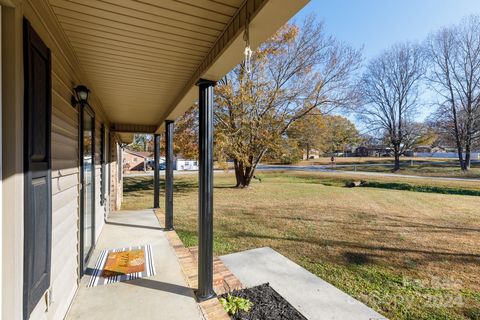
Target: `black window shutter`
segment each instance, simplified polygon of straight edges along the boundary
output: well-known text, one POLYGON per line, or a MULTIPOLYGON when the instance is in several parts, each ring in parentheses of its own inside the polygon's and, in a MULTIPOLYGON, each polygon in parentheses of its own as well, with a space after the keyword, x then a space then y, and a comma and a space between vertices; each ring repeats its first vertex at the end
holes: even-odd
POLYGON ((51 260, 52 206, 51 173, 51 55, 50 51, 33 29, 28 21, 24 19, 24 123, 24 177, 25 181, 24 196, 24 297, 23 309, 24 319, 28 319, 30 314, 50 286, 51 260))

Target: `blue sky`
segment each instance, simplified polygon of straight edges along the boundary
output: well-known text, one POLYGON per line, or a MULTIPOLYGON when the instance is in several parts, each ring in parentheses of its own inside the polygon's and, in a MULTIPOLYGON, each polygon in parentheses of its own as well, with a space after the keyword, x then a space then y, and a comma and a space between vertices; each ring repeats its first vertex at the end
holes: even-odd
MULTIPOLYGON (((432 32, 442 27, 458 23, 462 18, 471 14, 480 14, 480 0, 313 0, 297 14, 293 19, 299 22, 306 16, 313 13, 320 19, 324 21, 327 33, 333 35, 339 40, 358 48, 363 47, 363 54, 366 61, 378 55, 384 50, 396 43, 406 41, 421 42, 432 32)), ((432 100, 432 93, 424 92, 421 97, 425 105, 419 109, 418 121, 423 121, 431 110, 429 100, 432 100)), ((349 114, 348 118, 356 123, 357 127, 361 132, 365 131, 364 125, 355 120, 355 116, 349 114)))
POLYGON ((346 42, 356 47, 364 46, 364 55, 367 59, 375 56, 385 49, 397 42, 408 41, 421 41, 431 32, 441 27, 457 23, 465 16, 475 13, 480 14, 480 0, 313 0, 296 15, 295 19, 301 20, 306 14, 315 13, 319 19, 324 19, 327 32, 333 35, 338 39, 346 42))

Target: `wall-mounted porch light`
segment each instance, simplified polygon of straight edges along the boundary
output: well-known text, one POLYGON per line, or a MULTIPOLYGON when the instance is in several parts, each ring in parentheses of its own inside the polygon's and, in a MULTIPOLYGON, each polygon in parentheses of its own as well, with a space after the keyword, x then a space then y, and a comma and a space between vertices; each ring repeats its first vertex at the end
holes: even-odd
POLYGON ((74 88, 75 96, 72 96, 71 102, 74 107, 79 104, 81 104, 79 105, 88 104, 88 99, 90 91, 86 86, 82 85, 78 85, 78 86, 74 88))

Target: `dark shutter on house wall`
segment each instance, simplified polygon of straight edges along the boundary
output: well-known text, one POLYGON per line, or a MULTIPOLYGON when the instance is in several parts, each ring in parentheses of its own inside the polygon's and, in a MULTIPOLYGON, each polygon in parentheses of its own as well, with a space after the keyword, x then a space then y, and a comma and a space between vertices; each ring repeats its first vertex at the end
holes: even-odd
POLYGON ((51 56, 50 51, 32 28, 29 22, 24 18, 24 115, 24 166, 25 188, 24 199, 25 203, 24 214, 24 319, 28 318, 30 313, 50 286, 52 210, 51 171, 51 56))

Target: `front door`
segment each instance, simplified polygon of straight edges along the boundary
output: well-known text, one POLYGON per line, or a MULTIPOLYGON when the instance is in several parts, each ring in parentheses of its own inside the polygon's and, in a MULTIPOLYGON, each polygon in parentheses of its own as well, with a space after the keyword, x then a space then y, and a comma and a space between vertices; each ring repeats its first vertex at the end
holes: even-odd
POLYGON ((24 19, 24 151, 24 256, 23 311, 24 319, 28 319, 31 312, 50 286, 51 259, 52 219, 51 157, 51 54, 49 49, 32 28, 28 21, 24 19))
POLYGON ((81 245, 81 274, 83 275, 86 269, 88 260, 93 249, 95 229, 95 207, 94 203, 95 195, 95 159, 94 155, 95 145, 95 136, 94 129, 95 120, 93 110, 87 105, 80 107, 80 122, 81 126, 80 135, 81 137, 80 141, 81 149, 80 155, 82 188, 81 197, 81 217, 80 221, 81 229, 80 235, 81 245))

